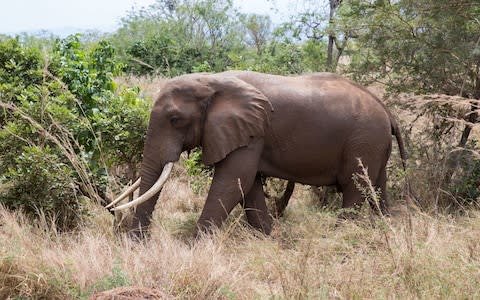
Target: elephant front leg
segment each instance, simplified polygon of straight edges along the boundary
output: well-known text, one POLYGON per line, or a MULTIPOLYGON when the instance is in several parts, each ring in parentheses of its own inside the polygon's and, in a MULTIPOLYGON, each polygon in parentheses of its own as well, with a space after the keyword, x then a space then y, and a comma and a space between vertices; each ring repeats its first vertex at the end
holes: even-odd
POLYGON ((262 182, 261 181, 261 177, 257 176, 253 185, 249 192, 246 196, 243 202, 243 205, 249 224, 253 227, 266 234, 270 234, 272 227, 272 219, 269 213, 266 205, 262 182))
POLYGON ((231 211, 250 191, 255 180, 261 153, 263 146, 263 140, 259 139, 254 139, 248 146, 242 147, 228 154, 226 158, 216 164, 213 180, 202 212, 197 224, 198 230, 204 232, 209 232, 212 227, 219 227, 225 220, 231 211))

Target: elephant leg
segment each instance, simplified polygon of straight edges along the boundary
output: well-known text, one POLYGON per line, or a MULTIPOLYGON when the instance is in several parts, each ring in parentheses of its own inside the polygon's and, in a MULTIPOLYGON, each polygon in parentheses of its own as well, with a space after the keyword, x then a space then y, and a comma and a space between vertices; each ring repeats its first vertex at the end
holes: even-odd
POLYGON ((387 162, 389 158, 391 151, 391 144, 387 149, 383 161, 380 163, 379 170, 377 173, 376 179, 371 177, 371 174, 369 174, 376 191, 380 191, 380 195, 378 198, 379 203, 378 204, 371 202, 369 203, 374 211, 380 214, 387 215, 389 214, 388 206, 387 183, 387 162))
MULTIPOLYGON (((356 210, 361 207, 365 200, 365 198, 357 185, 358 183, 360 186, 360 188, 367 188, 366 183, 360 178, 357 183, 352 179, 355 174, 363 174, 364 171, 358 166, 358 161, 352 161, 351 166, 356 165, 356 168, 350 168, 348 172, 343 173, 349 175, 343 176, 343 181, 339 183, 343 194, 343 200, 342 207, 346 209, 352 209, 356 210)), ((383 169, 380 165, 373 160, 363 159, 363 165, 367 168, 368 172, 368 176, 376 191, 378 187, 377 183, 380 182, 379 178, 380 170, 383 169)), ((355 215, 355 212, 345 212, 344 215, 348 218, 351 216, 355 215)), ((375 203, 369 203, 374 210, 377 210, 375 203)), ((379 203, 383 202, 381 199, 379 203)), ((386 180, 386 176, 384 179, 386 180)))
POLYGON ((249 192, 246 196, 244 200, 243 205, 246 215, 248 222, 251 226, 268 235, 271 231, 272 225, 272 219, 268 211, 265 200, 261 178, 257 176, 254 183, 249 192))
POLYGON ((258 139, 254 139, 248 146, 242 147, 230 153, 225 158, 215 165, 215 170, 213 180, 203 210, 197 224, 198 231, 209 232, 212 226, 219 227, 227 217, 231 211, 249 192, 255 180, 256 175, 261 152, 263 147, 263 140, 258 139))
MULTIPOLYGON (((387 173, 386 166, 383 166, 380 171, 375 185, 375 188, 380 191, 380 195, 379 204, 380 212, 384 215, 389 215, 388 202, 388 198, 386 186, 387 182, 387 173)), ((379 211, 378 210, 377 206, 373 207, 375 211, 379 211)))
POLYGON ((276 211, 275 212, 275 217, 278 218, 283 216, 284 211, 286 208, 293 193, 295 185, 295 182, 291 181, 288 181, 284 194, 278 199, 276 199, 275 204, 276 211))
MULTIPOLYGON (((342 208, 347 209, 353 209, 355 210, 359 208, 363 202, 364 201, 363 197, 361 193, 357 188, 352 180, 347 184, 346 185, 342 185, 342 189, 343 197, 342 208)), ((344 212, 343 214, 342 212, 342 217, 347 218, 349 218, 355 214, 354 212, 344 212)))
POLYGON ((319 207, 321 208, 325 207, 328 203, 328 189, 331 187, 326 186, 322 187, 312 186, 310 186, 311 191, 313 192, 318 199, 319 200, 318 203, 319 207))

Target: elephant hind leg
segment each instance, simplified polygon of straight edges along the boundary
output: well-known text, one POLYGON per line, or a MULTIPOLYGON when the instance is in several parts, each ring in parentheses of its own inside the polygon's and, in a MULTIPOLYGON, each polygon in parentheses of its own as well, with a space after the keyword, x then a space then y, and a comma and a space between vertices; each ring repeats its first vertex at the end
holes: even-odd
POLYGON ((278 199, 276 199, 275 204, 275 217, 278 218, 282 217, 285 210, 293 193, 295 185, 295 182, 291 181, 288 181, 284 194, 278 199))
MULTIPOLYGON (((379 208, 382 214, 388 214, 386 186, 387 177, 386 166, 381 166, 379 169, 374 167, 374 163, 368 166, 368 174, 370 181, 368 184, 372 184, 375 190, 380 192, 378 199, 379 203, 374 203, 372 199, 368 199, 371 207, 374 211, 379 212, 379 208)), ((361 180, 354 181, 352 178, 351 180, 341 184, 343 195, 343 208, 348 208, 357 209, 364 203, 365 199, 364 195, 362 193, 361 189, 370 190, 365 181, 361 180)), ((363 172, 359 169, 358 171, 351 173, 353 178, 355 173, 363 172)))
MULTIPOLYGON (((356 210, 361 207, 365 200, 365 198, 361 191, 369 191, 368 183, 361 179, 361 176, 363 176, 364 172, 358 165, 358 161, 352 162, 351 167, 354 162, 356 167, 351 169, 344 173, 343 180, 339 182, 343 196, 343 202, 342 207, 345 209, 351 209, 356 210), (357 173, 360 177, 355 177, 357 173)), ((380 175, 382 167, 374 163, 369 163, 364 161, 363 164, 368 168, 368 176, 375 190, 381 189, 383 196, 385 187, 378 186, 378 183, 382 182, 379 175, 380 175)), ((355 212, 345 212, 345 216, 355 215, 355 212)), ((370 203, 371 207, 376 210, 376 203, 370 203)), ((383 201, 380 201, 380 207, 382 204, 383 201)), ((385 176, 383 181, 387 180, 385 176)))
MULTIPOLYGON (((342 209, 348 209, 355 210, 359 208, 363 202, 363 197, 361 193, 356 186, 353 180, 352 180, 347 183, 342 185, 342 192, 343 196, 342 209)), ((342 213, 341 217, 349 219, 352 215, 356 215, 354 211, 346 211, 342 213)))
POLYGON ((272 227, 272 218, 268 212, 263 191, 263 188, 260 176, 257 176, 250 190, 246 196, 243 202, 243 208, 244 208, 248 223, 253 227, 266 234, 270 234, 272 227))
POLYGON ((370 203, 370 204, 374 210, 378 212, 378 207, 383 215, 387 215, 389 214, 388 203, 388 198, 386 186, 387 180, 387 173, 386 166, 383 166, 380 171, 375 184, 375 189, 380 192, 379 203, 378 202, 379 207, 374 203, 370 203))

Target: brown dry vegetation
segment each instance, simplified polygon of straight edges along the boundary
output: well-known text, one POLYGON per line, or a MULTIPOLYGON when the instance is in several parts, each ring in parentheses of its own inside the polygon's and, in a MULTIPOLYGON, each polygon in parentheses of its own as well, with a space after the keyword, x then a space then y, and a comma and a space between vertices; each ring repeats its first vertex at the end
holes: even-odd
MULTIPOLYGON (((402 184, 404 177, 399 170, 398 154, 394 153, 390 166, 390 187, 394 204, 393 217, 374 216, 367 207, 356 220, 338 222, 338 210, 321 208, 306 187, 298 185, 284 217, 276 222, 271 237, 263 236, 248 228, 239 209, 234 210, 226 225, 212 235, 193 242, 191 236, 206 195, 195 195, 189 186, 192 182, 182 164, 177 164, 171 178, 162 192, 154 217, 151 239, 142 243, 135 243, 113 231, 113 217, 101 206, 91 205, 91 213, 84 225, 75 232, 58 233, 48 220, 33 224, 18 212, 10 212, 0 206, 0 299, 86 299, 102 291, 115 290, 95 296, 99 299, 124 299, 143 297, 149 299, 263 299, 268 298, 291 299, 376 299, 380 298, 397 299, 453 299, 480 299, 480 213, 476 207, 459 209, 454 213, 446 213, 437 207, 438 187, 433 179, 444 165, 431 155, 427 160, 423 155, 413 153, 409 174, 423 203, 430 203, 426 212, 407 205, 403 199, 402 184)), ((431 127, 432 121, 425 118, 414 122, 410 113, 397 106, 395 110, 405 128, 414 123, 415 130, 407 131, 409 142, 425 143, 424 128, 431 127)), ((152 94, 157 83, 152 81, 148 93, 152 94)), ((414 151, 428 151, 429 145, 414 151)))
POLYGON ((54 299, 87 298, 96 292, 123 286, 137 286, 154 289, 165 298, 194 299, 315 298, 409 298, 479 298, 480 292, 480 212, 471 211, 460 216, 422 213, 402 205, 396 206, 396 214, 389 218, 373 216, 366 209, 358 220, 338 223, 335 214, 318 208, 303 188, 297 189, 285 218, 276 223, 272 237, 261 236, 246 227, 239 210, 232 214, 227 225, 213 235, 194 242, 189 238, 203 199, 191 193, 185 171, 177 166, 174 178, 167 184, 157 207, 151 240, 138 244, 113 234, 110 215, 100 207, 92 207, 92 216, 82 229, 70 234, 59 234, 47 223, 32 225, 19 214, 1 209, 0 248, 0 299, 12 297, 54 299))

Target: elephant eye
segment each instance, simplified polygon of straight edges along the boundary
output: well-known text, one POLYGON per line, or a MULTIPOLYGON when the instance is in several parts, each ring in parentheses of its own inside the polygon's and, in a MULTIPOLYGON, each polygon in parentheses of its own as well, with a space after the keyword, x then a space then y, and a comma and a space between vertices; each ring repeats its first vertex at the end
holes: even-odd
POLYGON ((178 125, 179 121, 179 118, 175 116, 171 118, 170 121, 171 125, 174 126, 178 125))

